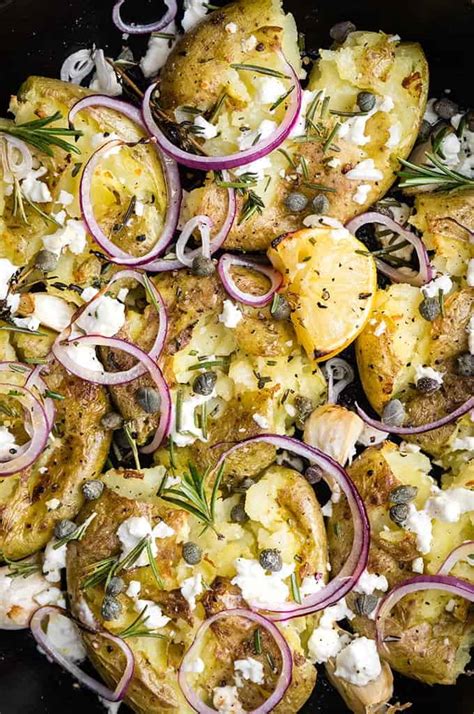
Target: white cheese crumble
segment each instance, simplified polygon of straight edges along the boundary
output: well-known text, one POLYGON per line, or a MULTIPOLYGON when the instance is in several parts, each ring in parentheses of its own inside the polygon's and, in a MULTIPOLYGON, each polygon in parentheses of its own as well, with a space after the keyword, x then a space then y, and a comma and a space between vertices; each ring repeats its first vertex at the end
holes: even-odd
POLYGON ((207 11, 207 3, 203 0, 184 0, 184 5, 185 11, 181 23, 184 31, 188 32, 196 27, 203 19, 206 15, 207 11))
POLYGON ((205 666, 203 661, 200 657, 196 657, 195 659, 188 661, 184 664, 182 668, 184 672, 201 674, 200 673, 204 672, 205 666))
POLYGON ((234 661, 234 671, 245 680, 258 684, 264 684, 264 672, 262 663, 251 657, 247 657, 246 659, 238 660, 234 661))
POLYGON ((41 167, 31 171, 21 182, 21 189, 26 199, 34 203, 46 203, 52 201, 52 197, 47 184, 39 180, 39 178, 47 173, 47 169, 45 167, 41 167))
POLYGON ((82 662, 86 657, 86 651, 79 633, 79 629, 70 619, 59 614, 52 614, 49 618, 46 634, 55 649, 61 653, 65 658, 74 663, 82 662))
POLYGON ((467 284, 470 287, 474 287, 474 259, 470 259, 468 262, 467 269, 467 274, 466 278, 467 284))
POLYGON ((281 604, 288 600, 289 594, 289 590, 288 585, 283 581, 287 578, 294 572, 295 564, 283 564, 281 571, 268 573, 263 569, 258 560, 242 558, 235 559, 235 567, 238 574, 231 580, 232 584, 236 585, 240 588, 243 597, 249 605, 256 607, 264 607, 265 604, 281 604))
POLYGON ((420 365, 417 365, 415 371, 415 381, 417 382, 423 378, 427 378, 435 380, 439 384, 443 384, 443 374, 433 368, 420 365))
POLYGON ((183 447, 192 444, 198 439, 204 442, 208 440, 203 435, 202 429, 196 425, 195 414, 195 410, 215 397, 215 390, 209 395, 191 395, 187 398, 183 398, 180 409, 180 428, 177 432, 176 425, 176 418, 177 414, 176 406, 173 407, 171 434, 174 443, 179 447, 183 447))
POLYGON ((454 599, 450 599, 446 605, 445 608, 446 611, 450 613, 453 612, 454 609, 456 605, 456 601, 454 599))
POLYGON ((231 23, 226 24, 224 30, 229 34, 234 34, 237 32, 238 28, 237 24, 233 22, 229 22, 231 23))
MULTIPOLYGON (((48 589, 48 583, 40 572, 34 572, 26 578, 11 578, 8 565, 0 568, 0 629, 19 629, 27 627, 31 616, 38 606, 37 597, 48 589)), ((61 591, 57 588, 49 588, 56 591, 61 595, 61 591)))
POLYGON ((306 114, 311 103, 317 94, 318 90, 310 91, 312 90, 303 90, 301 100, 301 106, 297 121, 295 123, 290 133, 288 138, 293 138, 297 136, 303 135, 305 132, 306 114))
MULTIPOLYGON (((151 550, 153 556, 157 555, 157 549, 155 539, 169 537, 173 535, 175 531, 163 522, 161 522, 153 529, 147 518, 143 516, 131 516, 121 523, 117 530, 117 535, 120 541, 122 548, 121 559, 127 556, 138 544, 144 537, 150 538, 151 550)), ((142 567, 149 565, 148 553, 145 549, 131 567, 142 567)))
POLYGON ((353 619, 354 614, 347 606, 344 597, 337 604, 324 610, 318 625, 313 631, 308 641, 308 650, 309 656, 312 662, 320 663, 327 662, 331 657, 335 657, 350 640, 350 637, 346 633, 335 628, 334 626, 337 621, 344 619, 353 619))
POLYGON ((230 299, 224 300, 222 312, 219 316, 219 322, 223 323, 226 328, 234 329, 238 325, 241 320, 243 316, 241 311, 230 299))
POLYGON ((393 148, 397 147, 400 143, 402 134, 402 128, 400 122, 396 122, 389 127, 389 137, 385 144, 387 148, 393 148))
POLYGON ((263 180, 265 174, 265 170, 272 167, 270 159, 266 156, 265 156, 250 163, 240 166, 233 171, 236 176, 240 176, 246 173, 252 173, 256 175, 257 182, 263 180))
POLYGON ((13 458, 16 454, 18 450, 18 446, 16 442, 15 437, 9 430, 6 426, 0 426, 0 461, 7 461, 13 458))
POLYGON ((258 128, 252 131, 242 132, 237 141, 240 150, 246 150, 265 140, 275 132, 277 128, 277 123, 271 120, 265 119, 260 124, 258 128))
POLYGON ((134 604, 134 608, 137 612, 141 613, 144 609, 146 607, 144 623, 147 629, 153 630, 162 628, 163 627, 170 622, 170 618, 162 614, 161 608, 154 601, 143 599, 137 599, 134 604))
POLYGON ((434 104, 437 102, 437 98, 432 98, 428 100, 423 118, 426 121, 431 125, 436 123, 440 119, 436 113, 433 108, 434 104))
POLYGON ((207 140, 216 137, 218 133, 218 128, 208 121, 203 117, 204 116, 199 115, 194 118, 194 126, 199 127, 199 136, 207 140))
POLYGON ((67 543, 66 543, 58 548, 53 548, 57 544, 57 539, 55 538, 49 541, 45 549, 42 569, 47 581, 53 583, 60 582, 61 576, 61 570, 65 568, 66 566, 67 543))
POLYGON ((379 590, 383 592, 386 592, 388 588, 388 582, 385 576, 369 573, 367 569, 364 569, 354 588, 355 592, 369 595, 373 594, 375 590, 379 590))
POLYGON ((141 588, 141 581, 131 580, 125 592, 126 595, 131 598, 134 599, 138 598, 141 588))
POLYGON ((256 94, 255 99, 258 104, 265 105, 272 104, 287 92, 286 87, 280 80, 274 77, 268 77, 257 77, 252 81, 256 89, 256 94))
POLYGON ((374 159, 365 159, 360 162, 353 168, 348 171, 345 175, 349 180, 377 181, 383 179, 383 173, 375 167, 374 159))
POLYGON ((456 451, 462 450, 473 451, 474 449, 474 437, 470 436, 459 438, 455 438, 451 448, 456 451))
POLYGON ((418 557, 412 561, 412 571, 418 573, 422 574, 424 571, 424 562, 422 557, 418 557))
MULTIPOLYGON (((152 34, 149 39, 147 49, 145 54, 140 61, 140 67, 145 77, 149 78, 155 76, 158 72, 165 64, 172 49, 177 40, 176 36, 173 40, 167 38, 156 36, 152 34)), ((176 35, 176 26, 174 21, 161 30, 164 33, 176 35)))
POLYGON ((249 37, 244 39, 241 41, 241 45, 242 51, 246 53, 249 52, 253 51, 256 47, 258 43, 257 44, 257 39, 254 35, 250 35, 249 37))
POLYGON ((304 577, 300 585, 300 593, 303 598, 316 593, 320 591, 325 585, 323 580, 321 576, 310 575, 304 577))
POLYGON ((122 328, 125 323, 125 305, 118 300, 107 295, 101 295, 98 299, 92 302, 82 313, 77 319, 75 324, 87 334, 97 334, 110 337, 116 334, 122 328))
POLYGON ((372 187, 370 184, 360 184, 357 188, 356 192, 353 194, 352 199, 355 202, 360 205, 363 205, 367 200, 372 187))
POLYGON ((474 354, 474 316, 470 318, 467 328, 468 336, 468 347, 470 354, 474 354))
POLYGON ((86 244, 86 231, 82 220, 68 219, 63 227, 59 228, 55 233, 44 236, 42 240, 44 248, 58 255, 67 247, 71 253, 78 255, 84 251, 86 244))
POLYGON ((454 523, 458 521, 461 515, 474 510, 474 490, 459 487, 437 492, 437 494, 429 498, 425 506, 425 510, 428 516, 445 522, 454 523))
POLYGON ((358 686, 364 686, 370 682, 375 680, 381 673, 382 669, 375 641, 364 637, 359 637, 350 642, 336 657, 336 665, 335 676, 340 677, 346 681, 358 686))
POLYGON ((411 502, 408 506, 409 510, 408 515, 403 523, 403 527, 410 532, 414 533, 416 537, 418 551, 422 554, 425 554, 430 552, 432 540, 432 529, 431 518, 424 510, 418 511, 414 505, 411 502))
POLYGON ((213 705, 220 714, 243 714, 244 711, 238 697, 238 691, 236 686, 227 685, 222 687, 215 687, 213 690, 213 705))
POLYGON ((181 584, 180 590, 183 596, 187 601, 192 611, 196 608, 196 597, 200 595, 203 591, 202 577, 200 573, 199 573, 184 580, 181 584))
POLYGON ((367 123, 372 116, 379 111, 388 113, 393 109, 394 103, 390 95, 383 98, 377 98, 374 107, 368 113, 361 116, 355 116, 348 119, 342 124, 338 132, 338 136, 358 146, 363 146, 370 142, 371 138, 365 134, 366 127, 367 123))
POLYGON ((262 429, 268 429, 270 425, 269 421, 265 416, 258 413, 254 413, 252 417, 256 424, 262 429))
POLYGON ((441 142, 440 149, 444 157, 441 161, 449 167, 456 167, 460 159, 459 154, 461 150, 461 143, 455 133, 451 132, 445 136, 441 142))
POLYGON ((9 287, 9 283, 12 277, 19 268, 19 267, 15 265, 5 258, 0 258, 0 299, 5 299, 8 293, 9 287))
POLYGON ((376 445, 383 442, 388 436, 388 432, 382 431, 375 428, 365 423, 362 431, 356 442, 365 446, 369 446, 376 445))
POLYGON ((439 293, 447 294, 452 290, 453 284, 451 278, 447 275, 440 275, 422 287, 421 289, 425 297, 438 297, 439 293))

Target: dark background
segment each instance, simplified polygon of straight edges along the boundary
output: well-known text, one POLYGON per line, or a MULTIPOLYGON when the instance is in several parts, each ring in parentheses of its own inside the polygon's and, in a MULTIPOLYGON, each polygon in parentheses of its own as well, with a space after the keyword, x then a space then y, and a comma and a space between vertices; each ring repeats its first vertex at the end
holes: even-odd
MULTIPOLYGON (((474 0, 346 0, 286 0, 285 7, 296 16, 299 29, 306 33, 308 48, 329 45, 328 30, 337 21, 350 19, 360 28, 400 34, 403 39, 420 41, 428 56, 431 74, 431 96, 439 96, 446 88, 451 90, 451 97, 465 107, 474 105, 473 55, 474 21, 474 0)), ((69 53, 93 43, 108 50, 111 56, 117 56, 123 40, 111 23, 112 0, 0 0, 0 114, 5 114, 9 97, 30 73, 57 77, 62 62, 69 53)), ((27 632, 1 631, 0 636, 0 714, 81 714, 85 710, 91 714, 105 712, 95 696, 79 688, 70 677, 37 652, 34 641, 27 632)), ((456 687, 430 687, 398 678, 395 691, 397 700, 414 702, 410 712, 452 712, 456 714, 474 714, 474 678, 462 677, 456 687)), ((312 698, 304 708, 303 713, 342 714, 348 711, 338 696, 320 675, 312 698)), ((160 0, 146 1, 134 0, 129 2, 135 15, 126 19, 150 19, 161 11, 160 0)), ((143 49, 143 40, 134 41, 130 44, 137 52, 143 49)), ((127 707, 121 706, 120 713, 127 714, 127 707)))

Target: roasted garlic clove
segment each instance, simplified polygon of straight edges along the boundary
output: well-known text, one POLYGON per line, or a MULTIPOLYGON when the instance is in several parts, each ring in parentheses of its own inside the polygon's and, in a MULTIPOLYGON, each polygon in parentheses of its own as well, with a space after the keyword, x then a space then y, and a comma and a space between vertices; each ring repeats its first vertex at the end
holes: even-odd
POLYGON ((346 681, 339 677, 335 676, 336 665, 334 659, 330 659, 325 665, 328 678, 331 683, 337 690, 350 710, 355 714, 380 714, 386 711, 386 707, 393 694, 393 677, 391 669, 387 662, 381 661, 382 669, 380 674, 374 681, 370 682, 364 686, 358 686, 346 681))
POLYGON ((333 404, 326 404, 315 409, 306 421, 303 438, 306 443, 323 451, 343 465, 352 459, 355 452, 355 445, 362 433, 364 425, 359 416, 341 406, 333 404))

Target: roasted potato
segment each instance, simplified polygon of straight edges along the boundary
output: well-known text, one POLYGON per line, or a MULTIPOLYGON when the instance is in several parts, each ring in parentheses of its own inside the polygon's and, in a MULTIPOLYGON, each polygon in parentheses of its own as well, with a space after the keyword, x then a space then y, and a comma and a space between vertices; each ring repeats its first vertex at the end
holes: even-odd
MULTIPOLYGON (((385 575, 390 588, 413 575, 414 560, 428 572, 436 572, 445 556, 457 545, 474 536, 473 514, 464 514, 455 524, 433 519, 433 535, 430 549, 426 555, 420 554, 416 535, 397 524, 390 518, 391 492, 401 485, 414 486, 418 489, 413 503, 418 510, 423 508, 435 483, 429 474, 431 466, 429 459, 420 452, 405 451, 388 441, 378 447, 368 447, 347 471, 364 501, 370 521, 371 539, 368 567, 369 572, 385 575)), ((446 607, 450 599, 449 594, 436 591, 424 591, 405 597, 394 609, 385 624, 385 633, 400 639, 385 643, 383 655, 394 670, 427 683, 453 684, 469 660, 469 648, 474 642, 474 624, 467 601, 455 598, 455 608, 446 607)), ((333 505, 333 512, 328 524, 328 538, 331 563, 337 573, 348 554, 352 538, 352 524, 345 500, 333 505)), ((375 630, 374 620, 358 614, 350 623, 357 633, 373 638, 375 630)), ((468 473, 455 484, 473 488, 468 473)), ((351 593, 347 598, 349 605, 354 609, 355 594, 351 593)), ((455 573, 465 573, 468 566, 459 564, 455 573)))
MULTIPOLYGON (((67 561, 68 590, 73 613, 80 619, 87 617, 103 622, 101 610, 104 593, 103 582, 88 587, 84 581, 98 562, 117 555, 121 548, 116 528, 130 516, 144 516, 153 523, 161 519, 175 532, 156 541, 158 551, 155 560, 164 588, 159 588, 150 567, 136 567, 120 573, 127 585, 133 580, 141 583, 140 597, 157 604, 170 621, 159 630, 168 639, 128 638, 137 666, 125 700, 138 712, 161 711, 184 712, 191 711, 181 694, 176 675, 183 654, 191 642, 201 620, 224 608, 247 606, 240 588, 230 582, 235 573, 235 558, 255 559, 263 548, 281 548, 283 563, 292 563, 298 554, 300 578, 319 572, 326 574, 327 561, 325 532, 320 509, 311 487, 298 473, 283 467, 273 466, 246 492, 244 504, 248 520, 240 523, 231 522, 230 512, 240 499, 239 494, 217 500, 214 527, 203 532, 203 524, 187 512, 176 508, 156 496, 158 482, 166 470, 159 466, 145 471, 117 471, 105 473, 103 479, 107 487, 99 500, 86 505, 80 515, 81 522, 94 512, 96 516, 87 529, 83 540, 69 543, 67 561), (193 610, 181 591, 183 580, 200 574, 208 588, 193 610), (191 567, 183 560, 182 547, 185 541, 197 542, 202 549, 204 558, 196 565, 191 567)), ((196 684, 204 699, 212 699, 212 688, 233 681, 233 660, 250 655, 259 658, 252 646, 254 626, 237 621, 216 624, 213 637, 201 655, 206 668, 196 684)), ((275 712, 299 711, 315 685, 316 671, 305 657, 301 639, 304 623, 285 625, 285 635, 293 651, 293 680, 289 690, 275 712)), ((83 638, 91 660, 108 683, 112 684, 119 679, 122 665, 121 656, 109 650, 99 636, 83 633, 83 638)), ((274 675, 264 661, 265 685, 259 688, 249 681, 239 695, 248 710, 259 706, 271 690, 274 675)), ((120 632, 136 618, 133 598, 121 593, 122 611, 118 618, 104 624, 111 632, 120 632)), ((271 652, 278 664, 279 655, 267 633, 262 633, 265 650, 271 652)))

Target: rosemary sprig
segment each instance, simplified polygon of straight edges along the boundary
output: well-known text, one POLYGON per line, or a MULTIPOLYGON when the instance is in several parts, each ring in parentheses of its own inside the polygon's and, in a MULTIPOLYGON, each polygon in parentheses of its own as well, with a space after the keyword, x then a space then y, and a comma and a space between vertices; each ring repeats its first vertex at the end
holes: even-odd
POLYGON ((83 523, 76 527, 76 529, 69 534, 60 539, 53 545, 53 549, 56 550, 60 548, 70 541, 75 540, 79 541, 83 538, 88 527, 92 521, 93 521, 97 514, 96 512, 93 512, 83 523))
POLYGON ((47 117, 16 125, 6 121, 0 121, 0 131, 23 140, 24 141, 49 156, 53 156, 52 146, 60 148, 69 153, 81 154, 79 147, 60 137, 67 137, 76 140, 83 134, 80 130, 71 129, 66 127, 53 127, 49 125, 55 122, 62 118, 62 113, 58 111, 47 117))
POLYGON ((47 334, 38 330, 32 330, 23 327, 11 325, 7 325, 3 326, 0 326, 0 331, 14 332, 19 333, 35 336, 47 336, 47 334))
POLYGON ((254 651, 256 655, 262 655, 262 651, 261 632, 259 628, 257 628, 254 633, 254 651))
POLYGON ((179 486, 164 489, 161 496, 162 499, 192 514, 200 521, 204 524, 203 532, 210 528, 220 537, 215 528, 215 507, 219 488, 223 475, 224 465, 223 463, 217 472, 210 496, 206 489, 206 481, 211 470, 207 468, 204 472, 200 473, 194 464, 188 463, 188 473, 184 474, 179 486))
POLYGON ((270 107, 269 111, 271 112, 276 110, 288 97, 294 90, 294 86, 292 86, 289 90, 278 98, 270 107))
POLYGON ((129 444, 132 452, 136 470, 141 470, 141 466, 140 461, 137 444, 135 439, 132 434, 132 433, 128 424, 124 424, 123 429, 127 440, 129 444))
POLYGON ((303 603, 302 602, 301 594, 296 574, 292 573, 290 577, 290 581, 291 589, 293 600, 299 604, 303 603))
POLYGON ((277 70, 263 66, 251 64, 239 63, 235 63, 230 65, 234 69, 242 71, 249 71, 264 75, 269 76, 286 79, 290 79, 291 77, 277 70))
POLYGON ((226 92, 223 92, 218 99, 215 104, 211 109, 206 112, 205 117, 210 123, 215 123, 216 120, 228 96, 226 92))
POLYGON ((241 211, 238 222, 239 225, 245 222, 257 213, 261 214, 263 209, 265 208, 265 205, 261 198, 252 190, 247 191, 247 197, 241 211))
POLYGON ((293 169, 296 169, 296 164, 292 157, 290 155, 285 149, 280 148, 276 150, 283 155, 289 164, 293 169))
POLYGON ((248 188, 256 185, 258 181, 258 175, 254 173, 250 172, 246 172, 236 179, 232 181, 225 181, 219 178, 216 178, 215 183, 219 188, 234 188, 238 190, 242 193, 248 190, 248 188))
POLYGON ((145 290, 148 298, 157 312, 160 315, 160 307, 157 300, 151 281, 148 275, 145 273, 143 274, 145 290))
POLYGON ((159 588, 162 589, 164 588, 164 584, 162 579, 158 571, 158 568, 154 557, 152 551, 150 538, 147 538, 146 543, 146 547, 149 563, 152 570, 153 575, 159 588))
POLYGON ((31 561, 29 558, 30 557, 15 561, 10 559, 4 554, 0 553, 0 558, 6 562, 8 566, 8 576, 13 579, 18 577, 27 578, 32 574, 39 571, 41 568, 40 563, 31 561))
POLYGON ((303 180, 302 185, 313 190, 331 192, 336 192, 336 189, 321 184, 304 181, 303 180))
POLYGON ((471 179, 447 167, 433 153, 426 153, 425 157, 433 164, 433 168, 427 165, 418 165, 403 159, 398 159, 404 168, 398 172, 398 176, 402 179, 398 186, 404 188, 433 185, 438 190, 448 190, 455 189, 464 190, 474 187, 474 179, 471 179))
POLYGON ((46 398, 51 398, 57 400, 64 400, 65 396, 57 392, 48 389, 46 389, 43 396, 46 398))
POLYGON ((158 633, 146 628, 146 623, 149 618, 146 612, 148 605, 146 605, 133 622, 125 629, 118 633, 118 636, 123 639, 134 637, 151 637, 155 638, 166 639, 165 635, 158 633))
POLYGON ((193 371, 201 369, 206 369, 214 367, 221 367, 226 368, 229 364, 229 357, 224 356, 224 357, 211 360, 204 360, 193 364, 187 368, 189 371, 193 371))
POLYGON ((330 114, 343 117, 354 117, 365 116, 369 113, 368 112, 362 111, 348 111, 334 110, 330 110, 330 114))
POLYGON ((340 122, 336 122, 325 140, 323 146, 323 153, 327 153, 326 152, 331 146, 333 140, 338 132, 341 125, 340 122))
POLYGON ((96 586, 105 580, 107 580, 110 572, 112 572, 118 561, 117 557, 109 557, 92 564, 88 569, 88 574, 84 579, 81 584, 84 589, 88 589, 96 586))

